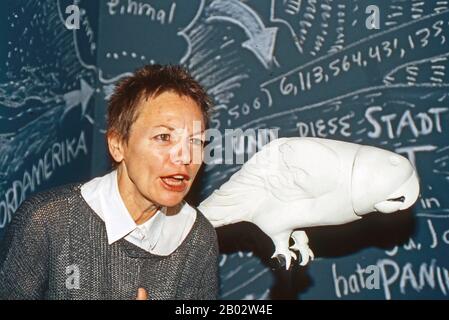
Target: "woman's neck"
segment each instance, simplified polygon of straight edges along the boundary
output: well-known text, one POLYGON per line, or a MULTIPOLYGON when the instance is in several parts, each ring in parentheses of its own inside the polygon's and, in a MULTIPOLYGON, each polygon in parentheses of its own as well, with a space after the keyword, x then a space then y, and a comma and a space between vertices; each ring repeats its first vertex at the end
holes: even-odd
POLYGON ((154 216, 154 215, 163 207, 150 201, 143 196, 135 186, 130 181, 126 181, 127 175, 120 166, 117 170, 117 180, 118 190, 121 197, 129 213, 135 222, 135 223, 139 225, 144 223, 154 216))

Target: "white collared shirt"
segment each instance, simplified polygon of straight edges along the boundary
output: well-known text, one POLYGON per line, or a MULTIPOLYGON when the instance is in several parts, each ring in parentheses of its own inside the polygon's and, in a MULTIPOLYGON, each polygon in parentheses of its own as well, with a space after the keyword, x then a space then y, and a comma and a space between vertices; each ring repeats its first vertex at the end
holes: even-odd
POLYGON ((156 214, 143 224, 137 225, 128 211, 119 192, 117 177, 117 171, 115 170, 103 176, 95 178, 82 185, 81 189, 81 193, 84 199, 93 210, 105 223, 108 240, 108 243, 111 244, 123 238, 137 246, 151 253, 161 255, 168 255, 175 251, 183 241, 191 229, 196 219, 196 210, 183 201, 181 210, 177 213, 172 215, 166 215, 166 206, 156 212, 156 214))

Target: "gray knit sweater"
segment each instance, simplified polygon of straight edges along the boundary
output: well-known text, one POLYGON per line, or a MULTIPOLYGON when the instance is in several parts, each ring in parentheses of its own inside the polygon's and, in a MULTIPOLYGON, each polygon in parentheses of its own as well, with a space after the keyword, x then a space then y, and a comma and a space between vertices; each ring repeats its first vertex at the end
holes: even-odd
POLYGON ((81 184, 71 184, 32 196, 23 203, 15 214, 4 239, 0 244, 0 299, 135 299, 139 287, 145 288, 150 299, 216 299, 218 292, 218 246, 215 230, 206 218, 197 210, 196 220, 188 235, 177 249, 169 256, 161 256, 149 253, 123 239, 109 245, 104 223, 82 198, 80 191, 81 184))

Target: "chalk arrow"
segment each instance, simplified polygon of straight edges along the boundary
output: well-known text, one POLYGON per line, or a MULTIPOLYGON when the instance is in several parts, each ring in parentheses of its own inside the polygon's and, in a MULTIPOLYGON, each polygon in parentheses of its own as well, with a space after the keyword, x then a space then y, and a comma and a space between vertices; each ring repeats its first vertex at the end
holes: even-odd
POLYGON ((276 27, 265 27, 263 22, 254 10, 238 0, 214 0, 207 9, 207 22, 218 20, 230 22, 239 26, 244 30, 249 39, 242 44, 242 47, 251 50, 264 66, 267 70, 271 67, 273 60, 273 54, 276 36, 278 28, 276 27))
POLYGON ((67 93, 63 96, 66 103, 66 107, 61 118, 61 121, 69 111, 80 104, 81 104, 82 116, 85 116, 88 104, 90 99, 94 92, 94 90, 84 79, 80 79, 80 90, 71 91, 67 93))

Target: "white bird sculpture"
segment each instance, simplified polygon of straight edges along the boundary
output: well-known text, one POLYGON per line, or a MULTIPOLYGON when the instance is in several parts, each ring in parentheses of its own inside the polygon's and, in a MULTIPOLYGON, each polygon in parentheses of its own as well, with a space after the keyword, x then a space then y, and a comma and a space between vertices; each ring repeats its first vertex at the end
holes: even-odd
POLYGON ((395 153, 379 148, 334 140, 317 138, 294 137, 296 138, 280 138, 272 141, 255 154, 225 183, 201 203, 198 208, 211 222, 216 227, 244 221, 253 223, 271 238, 275 246, 275 251, 272 257, 276 258, 289 269, 292 257, 297 260, 294 250, 298 250, 301 257, 301 265, 305 266, 314 255, 308 244, 308 238, 305 232, 297 229, 318 226, 345 224, 360 219, 364 215, 371 212, 390 213, 411 207, 419 196, 419 181, 416 171, 408 159, 395 153), (289 247, 290 236, 294 241, 294 245, 289 247))

